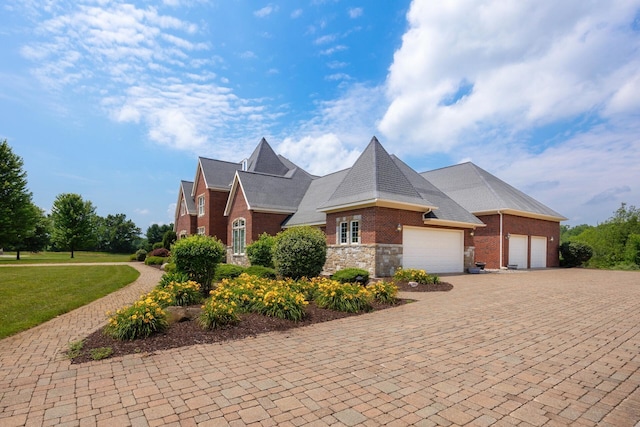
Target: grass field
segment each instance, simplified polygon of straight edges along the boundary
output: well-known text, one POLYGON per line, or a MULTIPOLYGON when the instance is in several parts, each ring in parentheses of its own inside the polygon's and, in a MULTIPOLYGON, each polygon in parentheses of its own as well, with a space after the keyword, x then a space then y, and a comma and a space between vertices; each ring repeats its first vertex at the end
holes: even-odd
POLYGON ((13 264, 56 263, 83 263, 106 262, 125 262, 129 261, 129 255, 125 254, 114 254, 95 252, 85 252, 75 251, 73 260, 70 257, 70 252, 42 252, 38 253, 20 252, 21 261, 16 261, 16 252, 5 252, 0 257, 0 265, 5 264, 13 264))
POLYGON ((95 300, 123 287, 137 279, 140 273, 130 266, 105 265, 99 266, 4 267, 0 268, 0 339, 40 324, 58 315, 65 313, 95 300))

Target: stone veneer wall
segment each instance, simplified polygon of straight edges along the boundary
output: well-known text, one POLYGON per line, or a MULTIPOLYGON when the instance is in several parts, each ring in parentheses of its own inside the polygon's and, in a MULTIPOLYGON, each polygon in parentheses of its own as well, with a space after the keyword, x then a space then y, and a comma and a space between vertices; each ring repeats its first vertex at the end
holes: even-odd
POLYGON ((466 246, 464 252, 464 268, 465 270, 469 268, 475 267, 475 247, 473 246, 466 246))
POLYGON ((233 252, 233 247, 229 246, 227 247, 226 256, 226 262, 229 264, 237 265, 245 267, 251 266, 248 258, 245 253, 245 255, 234 255, 233 252))
POLYGON ((327 259, 323 270, 323 274, 332 274, 339 270, 346 268, 361 268, 367 270, 371 277, 390 277, 402 264, 402 245, 386 244, 372 244, 368 245, 329 245, 327 248, 327 259))

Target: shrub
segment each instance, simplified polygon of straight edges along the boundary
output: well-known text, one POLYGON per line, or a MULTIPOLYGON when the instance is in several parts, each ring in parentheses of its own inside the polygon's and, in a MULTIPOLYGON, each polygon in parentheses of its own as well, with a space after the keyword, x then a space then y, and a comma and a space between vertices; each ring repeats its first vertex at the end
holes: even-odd
POLYGON ((370 284, 366 287, 370 293, 373 299, 381 303, 392 304, 396 302, 397 300, 398 287, 394 283, 388 282, 378 282, 370 284))
POLYGON ((627 239, 624 255, 625 255, 625 261, 630 264, 635 265, 636 267, 640 266, 640 234, 630 234, 627 239))
POLYGON ((155 242, 152 246, 152 250, 154 250, 158 249, 163 248, 163 246, 162 242, 155 242))
POLYGON ((247 256, 252 266, 261 266, 270 268, 274 268, 272 253, 275 242, 275 237, 264 232, 256 241, 246 247, 247 256))
POLYGON ((334 273, 331 278, 341 283, 354 283, 358 282, 356 278, 361 277, 360 283, 367 283, 369 279, 369 275, 368 271, 363 269, 357 268, 345 268, 334 273))
POLYGON ((165 273, 171 274, 172 273, 176 273, 177 271, 177 269, 175 263, 172 262, 170 258, 165 260, 168 262, 165 265, 164 269, 165 273))
POLYGON ((129 261, 135 261, 139 260, 136 258, 138 258, 137 253, 136 253, 129 255, 129 261))
POLYGON ((245 269, 245 273, 251 276, 270 279, 276 279, 276 273, 275 269, 266 267, 259 265, 253 265, 245 269))
POLYGON ((583 265, 586 262, 593 256, 593 251, 591 247, 585 244, 578 242, 565 242, 560 245, 559 249, 562 259, 562 265, 568 267, 574 267, 583 265))
POLYGON ((400 268, 394 273, 393 281, 398 282, 409 282, 413 281, 423 285, 430 284, 436 284, 440 282, 439 276, 435 275, 431 275, 427 274, 424 270, 416 269, 404 269, 400 268))
POLYGON ((168 250, 172 249, 171 248, 171 246, 177 239, 177 235, 174 230, 169 230, 164 233, 162 243, 162 247, 168 250))
POLYGON ((146 257, 147 253, 147 251, 143 249, 139 249, 135 254, 136 256, 136 260, 139 261, 144 261, 146 257))
POLYGON ((306 277, 314 277, 320 274, 326 260, 326 238, 323 232, 316 228, 308 226, 292 227, 280 233, 276 236, 273 252, 273 260, 278 275, 295 279, 306 277))
POLYGON ((305 299, 304 295, 288 287, 286 282, 275 283, 264 293, 263 297, 257 300, 253 308, 257 312, 267 316, 296 321, 301 320, 305 314, 304 308, 308 303, 305 299))
POLYGON ((231 279, 235 278, 239 276, 244 272, 245 272, 245 268, 241 266, 237 265, 229 264, 220 264, 216 269, 214 280, 218 282, 224 279, 231 279))
POLYGON ((211 298, 209 298, 202 307, 202 312, 199 318, 199 321, 202 326, 207 329, 215 329, 223 326, 235 324, 239 322, 239 318, 236 307, 235 302, 227 302, 211 298))
POLYGON ((147 295, 131 305, 118 310, 114 314, 107 312, 109 317, 107 326, 105 326, 104 332, 111 337, 121 340, 130 340, 147 337, 153 333, 164 330, 167 326, 166 315, 159 303, 151 297, 147 295))
POLYGON ((157 256, 147 256, 144 262, 145 262, 146 265, 161 265, 165 263, 166 258, 157 256))
POLYGON ((172 272, 165 272, 160 279, 159 287, 164 288, 172 282, 177 282, 179 283, 188 281, 189 279, 188 275, 184 273, 172 272))
POLYGON ((177 271, 188 274, 191 279, 197 281, 201 286, 201 290, 205 296, 208 294, 211 288, 211 283, 215 274, 216 267, 223 259, 226 253, 226 249, 222 242, 214 238, 202 235, 194 235, 175 241, 172 250, 172 258, 176 266, 177 271))
POLYGON ((318 282, 318 287, 315 298, 316 305, 322 308, 328 308, 334 310, 346 312, 354 312, 367 311, 371 309, 370 301, 373 298, 366 288, 359 285, 351 284, 342 284, 333 280, 325 279, 318 282))
POLYGON ((148 255, 149 256, 162 257, 164 258, 169 257, 170 253, 169 250, 166 249, 162 247, 161 248, 157 248, 152 250, 148 255))

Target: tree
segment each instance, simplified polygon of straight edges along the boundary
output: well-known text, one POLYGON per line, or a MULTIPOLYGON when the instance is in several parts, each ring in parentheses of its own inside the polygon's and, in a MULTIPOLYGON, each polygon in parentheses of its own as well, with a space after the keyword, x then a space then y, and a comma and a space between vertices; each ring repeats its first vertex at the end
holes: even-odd
POLYGON ((16 251, 16 260, 20 260, 20 252, 23 251, 37 252, 43 250, 48 246, 50 241, 51 225, 49 218, 45 214, 43 210, 32 204, 33 214, 35 218, 35 222, 33 228, 27 231, 24 235, 20 237, 19 241, 10 247, 16 251))
POLYGON ((26 173, 23 169, 23 162, 21 158, 13 153, 6 140, 0 142, 0 247, 13 247, 20 244, 23 239, 34 229, 37 219, 37 212, 32 202, 32 195, 27 189, 26 173))
POLYGON ((320 229, 308 226, 300 226, 290 228, 278 234, 273 249, 273 259, 276 270, 280 276, 291 278, 295 280, 304 277, 311 278, 320 274, 325 263, 327 250, 325 234, 320 229))
POLYGON ((93 228, 95 216, 95 209, 90 201, 84 201, 80 195, 69 193, 64 193, 57 196, 53 204, 51 215, 52 223, 52 239, 54 243, 62 249, 68 249, 71 253, 71 258, 74 258, 74 251, 79 249, 93 240, 93 228))
POLYGON ((97 246, 98 250, 113 253, 131 253, 135 251, 141 231, 133 221, 127 219, 125 214, 119 214, 113 215, 109 214, 106 218, 97 217, 96 224, 98 245, 97 246))
POLYGON ((177 236, 175 232, 176 231, 171 230, 164 232, 162 243, 164 248, 168 250, 171 250, 171 245, 177 240, 177 236))
POLYGON ((149 226, 146 232, 147 242, 150 247, 155 243, 163 241, 164 234, 168 231, 173 230, 173 224, 163 224, 161 225, 157 224, 153 224, 149 226))

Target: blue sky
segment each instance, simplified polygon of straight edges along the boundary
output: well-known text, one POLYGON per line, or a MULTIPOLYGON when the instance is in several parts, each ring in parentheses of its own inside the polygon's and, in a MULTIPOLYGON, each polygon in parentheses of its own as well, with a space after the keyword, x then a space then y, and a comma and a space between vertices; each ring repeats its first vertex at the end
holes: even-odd
POLYGON ((196 0, 117 1, 103 0, 7 0, 0 7, 0 134, 23 159, 34 201, 47 211, 58 193, 78 193, 95 204, 100 215, 124 213, 144 231, 152 223, 172 223, 179 181, 194 178, 197 155, 240 162, 265 137, 276 150, 312 173, 323 174, 350 166, 375 134, 390 153, 394 153, 419 172, 470 160, 568 217, 567 225, 594 224, 607 220, 622 202, 640 207, 640 0, 598 2, 537 0, 460 2, 416 1, 367 2, 331 0, 292 1, 196 0))

